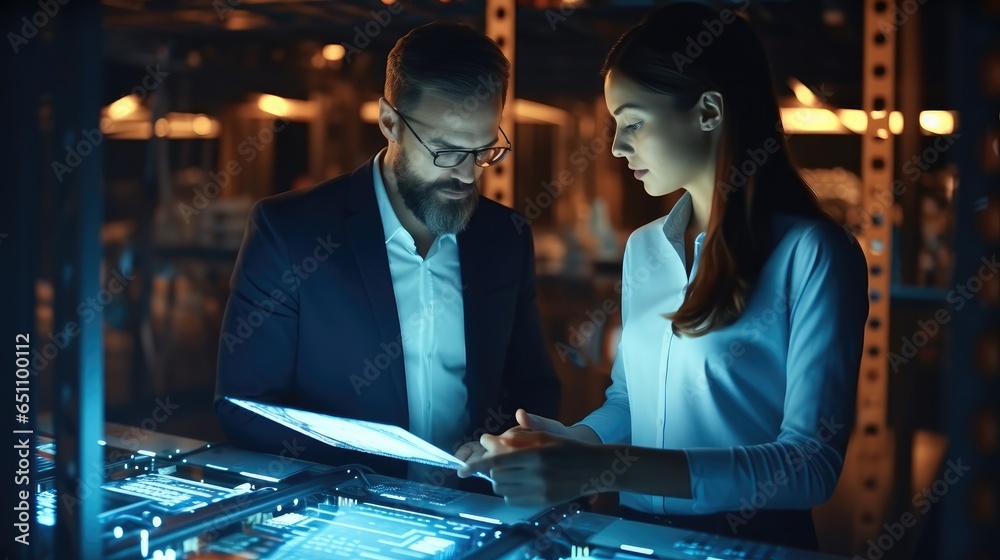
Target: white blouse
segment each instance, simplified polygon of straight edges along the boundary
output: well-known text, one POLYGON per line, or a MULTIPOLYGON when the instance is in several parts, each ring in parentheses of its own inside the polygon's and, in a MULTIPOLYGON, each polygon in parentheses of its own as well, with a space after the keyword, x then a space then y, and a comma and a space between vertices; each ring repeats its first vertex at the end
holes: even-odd
MULTIPOLYGON (((866 258, 853 236, 833 223, 779 214, 772 232, 773 249, 747 299, 746 309, 736 322, 699 337, 675 336, 665 316, 680 307, 687 284, 683 235, 691 213, 690 195, 685 193, 668 215, 636 230, 629 238, 623 262, 622 335, 604 405, 580 422, 592 428, 604 442, 684 451, 689 462, 693 500, 621 493, 621 505, 656 514, 703 514, 752 508, 808 508, 826 501, 835 489, 855 415, 856 391, 868 307, 866 258)), ((695 241, 692 277, 696 272, 705 232, 695 241)))

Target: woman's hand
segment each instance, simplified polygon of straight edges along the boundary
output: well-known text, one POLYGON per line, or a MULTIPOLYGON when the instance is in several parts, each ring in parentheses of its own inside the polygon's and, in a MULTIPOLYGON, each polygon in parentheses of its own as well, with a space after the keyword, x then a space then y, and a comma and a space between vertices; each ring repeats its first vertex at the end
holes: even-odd
POLYGON ((558 436, 565 437, 571 437, 570 429, 559 421, 541 416, 529 413, 525 410, 519 408, 514 415, 519 425, 512 428, 505 433, 532 431, 544 432, 558 436))
POLYGON ((515 414, 515 418, 518 424, 505 432, 502 436, 533 431, 549 433, 555 436, 573 438, 586 443, 601 444, 601 440, 592 429, 584 425, 568 427, 556 420, 529 413, 525 410, 518 408, 515 414))
MULTIPOLYGON (((536 430, 560 434, 564 434, 568 429, 558 421, 528 413, 523 409, 518 409, 515 415, 518 425, 509 429, 504 435, 536 430)), ((477 461, 483 457, 487 450, 481 442, 483 438, 479 441, 466 442, 455 452, 454 457, 467 463, 477 461)), ((473 474, 469 472, 464 478, 473 474)), ((460 477, 463 471, 459 471, 460 477)))
POLYGON ((564 437, 541 431, 531 431, 518 426, 499 436, 485 435, 480 439, 487 452, 483 459, 470 463, 459 472, 459 476, 466 477, 475 472, 488 473, 494 481, 493 489, 496 494, 504 496, 508 505, 529 506, 559 503, 587 494, 611 490, 602 487, 599 481, 602 471, 608 468, 606 447, 583 443, 571 437, 564 437))
MULTIPOLYGON (((507 430, 499 438, 503 438, 517 434, 535 432, 543 432, 564 437, 571 437, 571 430, 559 421, 528 413, 526 410, 518 408, 515 414, 518 425, 507 430)), ((502 452, 503 447, 498 436, 484 435, 479 441, 466 443, 456 451, 455 456, 469 464, 483 458, 488 450, 484 445, 491 445, 489 451, 498 452, 502 452)), ((462 469, 458 471, 459 477, 466 478, 473 475, 475 470, 462 469)))

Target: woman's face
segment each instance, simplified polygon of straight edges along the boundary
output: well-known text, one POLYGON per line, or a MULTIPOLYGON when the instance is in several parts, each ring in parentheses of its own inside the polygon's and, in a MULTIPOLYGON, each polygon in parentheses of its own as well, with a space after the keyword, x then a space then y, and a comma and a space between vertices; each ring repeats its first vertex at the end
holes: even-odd
POLYGON ((604 87, 606 104, 617 124, 612 150, 613 156, 626 158, 637 179, 643 182, 646 192, 652 196, 661 196, 689 186, 709 170, 714 175, 714 164, 711 160, 711 135, 704 127, 702 102, 696 103, 690 110, 680 111, 674 110, 669 96, 651 91, 614 68, 606 76, 604 87))

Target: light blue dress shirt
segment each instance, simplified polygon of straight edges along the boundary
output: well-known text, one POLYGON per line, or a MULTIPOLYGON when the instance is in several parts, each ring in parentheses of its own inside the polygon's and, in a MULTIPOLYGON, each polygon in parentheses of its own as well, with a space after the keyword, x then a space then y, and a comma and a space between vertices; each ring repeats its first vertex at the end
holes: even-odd
MULTIPOLYGON (((376 199, 383 226, 391 276, 400 325, 409 414, 409 432, 450 453, 466 434, 470 420, 466 406, 468 395, 465 383, 466 357, 464 311, 458 243, 455 234, 437 236, 424 259, 417 251, 414 239, 402 225, 391 205, 380 170, 385 150, 376 155, 373 171, 376 199)), ((411 468, 411 478, 416 478, 415 470, 411 468)))
MULTIPOLYGON (((857 382, 868 308, 867 267, 862 251, 848 232, 829 222, 777 214, 772 235, 773 247, 738 321, 699 337, 674 336, 667 315, 679 308, 689 279, 685 267, 684 234, 691 212, 691 196, 685 193, 668 215, 634 231, 627 243, 623 265, 622 311, 623 329, 604 405, 582 420, 606 443, 630 443, 635 446, 684 450, 689 463, 693 499, 621 493, 621 505, 653 514, 702 514, 747 509, 808 508, 827 500, 836 486, 854 418, 857 382)), ((695 239, 692 275, 696 274, 705 232, 695 239)))

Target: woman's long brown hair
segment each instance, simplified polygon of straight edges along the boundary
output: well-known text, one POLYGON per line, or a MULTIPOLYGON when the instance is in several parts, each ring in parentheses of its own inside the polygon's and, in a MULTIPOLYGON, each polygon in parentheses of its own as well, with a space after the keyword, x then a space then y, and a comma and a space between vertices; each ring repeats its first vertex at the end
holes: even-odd
POLYGON ((671 3, 654 12, 622 36, 609 53, 601 75, 613 70, 660 94, 678 110, 691 109, 705 91, 718 91, 723 97, 722 138, 718 152, 711 213, 697 271, 678 310, 669 316, 675 333, 696 337, 734 321, 744 311, 747 296, 771 250, 769 240, 775 211, 817 218, 825 216, 814 194, 798 174, 790 159, 766 53, 755 34, 744 20, 730 11, 717 12, 698 3, 671 3))

